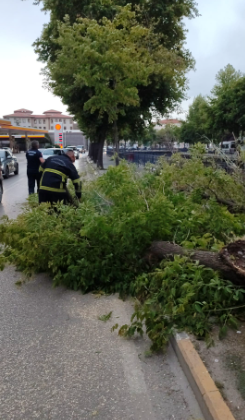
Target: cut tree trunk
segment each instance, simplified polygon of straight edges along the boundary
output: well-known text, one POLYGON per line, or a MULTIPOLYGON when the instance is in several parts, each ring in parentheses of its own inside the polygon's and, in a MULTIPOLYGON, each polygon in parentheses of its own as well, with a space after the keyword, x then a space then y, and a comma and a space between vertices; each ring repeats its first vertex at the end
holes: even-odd
POLYGON ((198 250, 187 250, 178 245, 164 241, 159 241, 153 242, 146 256, 146 259, 150 264, 155 263, 175 255, 187 256, 194 261, 199 261, 200 264, 220 272, 223 278, 229 280, 233 283, 239 286, 245 286, 245 240, 239 240, 232 243, 225 247, 219 252, 214 252, 198 250))

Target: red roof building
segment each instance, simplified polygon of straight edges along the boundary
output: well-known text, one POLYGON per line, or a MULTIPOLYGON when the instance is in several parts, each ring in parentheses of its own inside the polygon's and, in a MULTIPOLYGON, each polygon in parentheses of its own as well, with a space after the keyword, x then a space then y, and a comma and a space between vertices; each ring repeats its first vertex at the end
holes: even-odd
POLYGON ((162 120, 158 120, 154 125, 156 130, 159 130, 166 127, 166 125, 174 125, 180 127, 182 123, 180 120, 176 119, 164 119, 162 120))
POLYGON ((4 119, 11 121, 12 125, 30 128, 42 129, 43 130, 53 131, 55 123, 62 122, 65 131, 72 131, 74 126, 73 118, 71 116, 62 114, 62 112, 53 109, 46 111, 41 115, 33 114, 33 111, 27 109, 21 108, 22 109, 15 110, 13 114, 8 114, 4 115, 4 119))

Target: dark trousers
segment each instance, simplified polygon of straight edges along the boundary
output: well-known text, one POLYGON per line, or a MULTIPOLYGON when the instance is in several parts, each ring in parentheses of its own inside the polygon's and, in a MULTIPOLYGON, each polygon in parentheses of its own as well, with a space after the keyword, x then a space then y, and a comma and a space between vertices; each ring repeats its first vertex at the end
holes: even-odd
POLYGON ((37 192, 39 191, 40 179, 41 177, 39 172, 37 173, 27 173, 28 179, 29 196, 30 194, 34 194, 35 190, 35 183, 37 183, 37 192))
POLYGON ((39 190, 39 203, 46 202, 48 202, 52 204, 63 201, 65 205, 66 204, 69 202, 69 198, 67 193, 61 193, 42 190, 39 190))

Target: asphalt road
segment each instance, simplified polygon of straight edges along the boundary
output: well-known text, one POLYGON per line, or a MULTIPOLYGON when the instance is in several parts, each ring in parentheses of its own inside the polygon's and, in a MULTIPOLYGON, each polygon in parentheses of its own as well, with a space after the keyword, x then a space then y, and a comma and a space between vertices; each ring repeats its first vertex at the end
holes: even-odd
MULTIPOLYGON (((15 284, 21 277, 21 273, 16 271, 14 267, 7 267, 0 275, 0 420, 88 420, 94 418, 100 420, 203 420, 200 409, 170 345, 165 354, 159 354, 148 357, 144 356, 150 344, 147 338, 142 339, 126 340, 111 332, 111 327, 116 323, 123 324, 129 321, 132 310, 132 301, 123 302, 116 296, 99 297, 91 294, 85 295, 60 288, 53 289, 50 279, 45 275, 38 275, 21 286, 15 284), (112 311, 112 319, 105 323, 97 319, 105 314, 112 311)), ((15 217, 27 195, 27 185, 25 155, 18 155, 20 166, 20 174, 4 181, 4 196, 0 214, 7 214, 11 217, 15 217)), ((84 157, 75 164, 82 170, 84 157)))

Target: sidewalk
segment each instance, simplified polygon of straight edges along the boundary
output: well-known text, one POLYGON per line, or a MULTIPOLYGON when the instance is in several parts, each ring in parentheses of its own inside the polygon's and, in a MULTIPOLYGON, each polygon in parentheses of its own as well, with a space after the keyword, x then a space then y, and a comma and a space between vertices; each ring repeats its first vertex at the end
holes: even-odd
POLYGON ((0 275, 1 288, 0 297, 0 316, 1 353, 0 366, 1 373, 0 388, 0 418, 6 420, 87 420, 94 418, 101 420, 199 420, 203 419, 193 394, 171 346, 165 355, 159 354, 146 359, 145 352, 149 347, 149 339, 126 340, 111 332, 111 327, 117 322, 121 324, 129 321, 132 310, 132 303, 119 300, 117 296, 97 297, 91 294, 85 295, 61 288, 53 289, 49 278, 44 275, 38 275, 31 281, 19 287, 14 284, 21 277, 12 267, 7 267, 0 275), (105 323, 98 320, 98 316, 106 314, 112 310, 112 319, 105 323))

